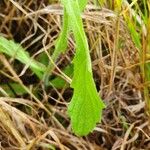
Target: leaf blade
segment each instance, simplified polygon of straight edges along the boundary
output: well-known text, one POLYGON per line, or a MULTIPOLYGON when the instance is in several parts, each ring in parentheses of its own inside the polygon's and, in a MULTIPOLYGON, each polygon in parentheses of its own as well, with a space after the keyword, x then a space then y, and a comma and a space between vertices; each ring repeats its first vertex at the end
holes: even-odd
POLYGON ((44 73, 46 68, 45 69, 45 65, 42 64, 30 57, 28 52, 26 52, 24 48, 19 44, 18 44, 11 40, 7 40, 7 39, 1 36, 0 37, 0 52, 4 53, 13 58, 18 60, 22 63, 28 65, 35 74, 40 78, 41 78, 43 73, 44 73))
POLYGON ((75 133, 76 134, 82 136, 86 135, 91 131, 92 131, 96 124, 100 119, 101 118, 102 110, 105 106, 101 99, 99 98, 93 78, 92 72, 91 61, 89 53, 89 49, 87 40, 83 27, 83 25, 81 17, 79 5, 77 1, 69 0, 62 0, 63 3, 67 11, 73 32, 75 38, 77 50, 76 49, 76 54, 73 61, 74 65, 74 75, 73 80, 70 86, 74 89, 74 93, 68 109, 69 116, 71 117, 72 128, 75 133))

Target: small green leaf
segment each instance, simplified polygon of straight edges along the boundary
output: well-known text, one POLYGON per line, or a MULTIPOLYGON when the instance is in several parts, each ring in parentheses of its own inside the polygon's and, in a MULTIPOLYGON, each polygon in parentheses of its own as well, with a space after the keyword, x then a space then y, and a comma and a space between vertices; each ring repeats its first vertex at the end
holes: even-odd
POLYGON ((27 93, 27 92, 20 84, 16 83, 9 83, 9 87, 8 84, 2 84, 1 86, 9 96, 14 97, 15 96, 13 92, 13 91, 18 95, 22 95, 27 93))
POLYGON ((1 36, 0 37, 0 52, 4 53, 13 58, 18 60, 24 64, 28 65, 35 74, 36 72, 36 74, 39 78, 42 77, 43 72, 45 72, 45 68, 46 69, 44 65, 38 62, 29 56, 29 53, 25 51, 25 49, 19 44, 18 44, 11 40, 7 40, 7 39, 1 36))
MULTIPOLYGON (((54 62, 55 63, 57 59, 61 53, 65 52, 65 51, 67 48, 67 43, 68 33, 69 27, 68 16, 65 9, 64 10, 63 25, 63 27, 59 36, 57 40, 56 41, 55 48, 54 52, 52 56, 52 59, 54 62)), ((54 65, 51 61, 50 61, 43 76, 43 80, 46 86, 50 85, 49 84, 49 76, 51 75, 53 68, 54 70, 54 65)))
MULTIPOLYGON (((51 84, 56 88, 60 89, 66 87, 67 87, 68 83, 63 79, 61 77, 58 77, 54 78, 54 79, 50 81, 50 85, 51 84)), ((63 70, 63 74, 64 72, 67 76, 72 77, 73 73, 73 65, 69 65, 63 70)))

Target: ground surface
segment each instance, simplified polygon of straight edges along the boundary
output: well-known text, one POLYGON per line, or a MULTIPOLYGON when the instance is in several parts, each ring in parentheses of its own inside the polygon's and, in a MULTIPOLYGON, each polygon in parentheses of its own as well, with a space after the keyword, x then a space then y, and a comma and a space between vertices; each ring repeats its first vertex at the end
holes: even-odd
MULTIPOLYGON (((107 8, 98 8, 90 3, 83 14, 84 25, 89 44, 95 82, 98 90, 103 100, 107 107, 103 112, 102 122, 98 124, 92 133, 85 137, 77 137, 72 133, 69 118, 67 114, 67 106, 72 96, 72 89, 66 86, 60 88, 52 86, 45 89, 43 82, 27 67, 13 57, 9 57, 9 55, 0 53, 0 130, 0 149, 4 150, 8 150, 27 149, 25 150, 34 149, 45 150, 49 149, 72 150, 146 150, 150 149, 150 129, 148 116, 146 112, 145 103, 143 96, 143 88, 142 79, 139 65, 139 53, 132 40, 126 24, 122 17, 118 18, 115 12, 107 8), (119 38, 119 47, 116 46, 119 38), (27 90, 22 90, 23 86, 27 90)), ((48 59, 47 52, 50 56, 54 49, 55 42, 61 29, 61 25, 63 10, 60 4, 55 2, 50 3, 46 0, 37 1, 33 0, 16 1, 0 0, 0 35, 8 39, 14 39, 15 42, 20 43, 33 58, 46 64, 48 63, 48 59)), ((74 39, 70 36, 68 47, 66 54, 62 54, 58 59, 56 64, 62 71, 65 66, 71 63, 75 50, 74 39)), ((56 68, 52 74, 52 79, 62 75, 56 68)))

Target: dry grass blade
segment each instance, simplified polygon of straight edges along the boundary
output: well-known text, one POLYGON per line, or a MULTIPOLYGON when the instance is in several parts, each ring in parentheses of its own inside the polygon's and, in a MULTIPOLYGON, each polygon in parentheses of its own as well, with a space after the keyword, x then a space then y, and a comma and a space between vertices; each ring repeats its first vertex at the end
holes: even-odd
POLYGON ((1 106, 0 109, 0 120, 1 124, 5 129, 6 130, 12 134, 13 138, 15 138, 19 144, 20 149, 22 146, 22 148, 25 147, 25 142, 21 135, 19 133, 16 129, 16 128, 13 123, 10 119, 10 116, 6 113, 8 112, 4 111, 4 108, 3 110, 1 106))

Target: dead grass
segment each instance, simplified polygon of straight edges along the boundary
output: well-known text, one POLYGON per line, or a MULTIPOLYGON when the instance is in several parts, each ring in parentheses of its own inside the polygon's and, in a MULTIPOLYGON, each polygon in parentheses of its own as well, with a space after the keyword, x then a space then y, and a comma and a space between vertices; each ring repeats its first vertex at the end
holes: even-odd
MULTIPOLYGON (((93 5, 89 5, 83 16, 86 32, 88 37, 93 65, 94 76, 97 88, 107 106, 103 113, 102 123, 97 125, 93 133, 83 138, 74 136, 71 132, 70 122, 66 111, 68 102, 72 95, 72 89, 63 87, 62 89, 51 88, 45 89, 42 82, 35 77, 29 69, 25 69, 24 66, 13 59, 1 54, 0 66, 1 70, 0 83, 0 133, 0 148, 3 150, 15 150, 19 149, 24 150, 40 149, 44 150, 48 149, 73 150, 126 150, 146 150, 150 149, 150 128, 148 118, 145 112, 145 103, 143 99, 143 86, 139 66, 139 54, 132 41, 123 18, 118 18, 114 12, 105 8, 101 9, 97 8, 93 5), (2 85, 11 83, 16 82, 24 86, 28 89, 26 94, 18 95, 11 97, 3 89, 2 85)), ((61 28, 62 12, 62 8, 59 4, 53 3, 48 6, 48 1, 44 0, 39 1, 27 0, 23 1, 3 0, 0 3, 0 35, 9 39, 13 39, 24 47, 34 58, 38 59, 38 56, 46 51, 50 54, 53 52, 55 42, 61 28)), ((61 69, 65 65, 71 62, 74 52, 74 42, 71 37, 69 40, 68 52, 60 57, 56 65, 61 69)), ((57 69, 52 74, 58 74, 57 69)))

